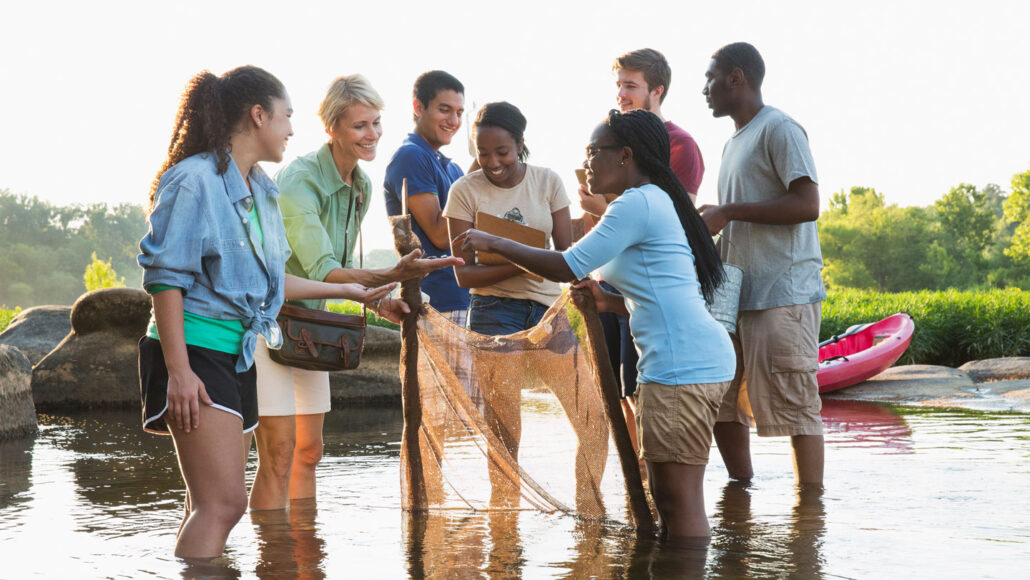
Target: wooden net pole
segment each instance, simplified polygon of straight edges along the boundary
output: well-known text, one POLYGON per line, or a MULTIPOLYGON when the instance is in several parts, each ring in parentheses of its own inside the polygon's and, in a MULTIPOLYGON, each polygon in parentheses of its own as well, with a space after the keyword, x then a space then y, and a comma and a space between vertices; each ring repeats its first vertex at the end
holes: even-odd
MULTIPOLYGON (((420 286, 421 277, 401 281, 401 298, 408 304, 410 311, 402 321, 401 339, 400 370, 402 382, 402 405, 404 421, 402 435, 402 441, 406 451, 406 465, 402 467, 409 494, 408 505, 410 510, 426 510, 428 505, 420 441, 420 432, 422 424, 422 409, 420 388, 418 378, 418 355, 417 318, 422 308, 422 302, 420 286)), ((421 244, 411 229, 411 216, 405 214, 390 217, 396 250, 401 257, 417 249, 421 249, 421 244)), ((405 178, 402 187, 401 197, 406 207, 407 187, 405 178)))
POLYGON ((657 529, 644 490, 638 460, 630 438, 622 408, 615 378, 594 298, 589 292, 572 291, 573 303, 580 312, 593 355, 593 362, 598 374, 602 398, 621 465, 627 494, 638 537, 654 537, 657 529))

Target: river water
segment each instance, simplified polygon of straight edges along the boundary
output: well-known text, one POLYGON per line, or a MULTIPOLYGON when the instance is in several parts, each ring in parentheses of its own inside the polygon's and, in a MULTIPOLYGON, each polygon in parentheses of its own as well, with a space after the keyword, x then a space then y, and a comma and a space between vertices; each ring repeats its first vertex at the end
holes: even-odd
POLYGON ((325 459, 320 467, 318 500, 294 504, 289 513, 246 514, 229 538, 225 557, 211 567, 189 566, 171 556, 184 496, 170 439, 142 433, 135 411, 93 411, 60 416, 40 415, 40 432, 34 439, 0 442, 0 578, 455 578, 1010 578, 1023 575, 1030 562, 1030 415, 885 407, 865 403, 824 401, 827 435, 825 492, 813 493, 794 488, 788 440, 751 438, 756 477, 749 486, 728 482, 718 451, 714 449, 705 482, 706 502, 713 532, 709 547, 674 550, 635 540, 624 528, 531 511, 491 513, 457 510, 412 517, 399 508, 399 455, 402 421, 400 408, 363 407, 335 410, 327 416, 325 459))

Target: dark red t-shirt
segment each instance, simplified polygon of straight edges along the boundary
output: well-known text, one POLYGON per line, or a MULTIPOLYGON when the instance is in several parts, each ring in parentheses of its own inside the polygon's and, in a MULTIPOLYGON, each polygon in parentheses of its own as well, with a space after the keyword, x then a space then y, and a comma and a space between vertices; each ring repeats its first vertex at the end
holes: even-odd
POLYGON ((666 121, 665 125, 670 136, 670 158, 672 170, 680 180, 688 193, 697 194, 704 174, 704 165, 700 149, 690 134, 670 121, 666 121))

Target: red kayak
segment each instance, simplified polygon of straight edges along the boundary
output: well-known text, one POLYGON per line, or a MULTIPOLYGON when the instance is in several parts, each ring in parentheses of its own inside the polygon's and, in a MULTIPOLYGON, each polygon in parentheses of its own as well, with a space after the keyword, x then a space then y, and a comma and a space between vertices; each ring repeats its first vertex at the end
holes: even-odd
POLYGON ((817 376, 820 393, 830 392, 859 383, 880 373, 895 363, 909 346, 914 329, 914 323, 910 316, 904 313, 898 313, 877 322, 853 326, 843 333, 832 337, 819 345, 819 368, 817 376))

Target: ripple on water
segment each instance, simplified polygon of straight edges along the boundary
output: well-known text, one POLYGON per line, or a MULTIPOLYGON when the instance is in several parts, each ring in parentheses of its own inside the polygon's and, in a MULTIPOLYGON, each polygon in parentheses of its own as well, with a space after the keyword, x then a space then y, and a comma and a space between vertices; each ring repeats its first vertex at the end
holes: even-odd
MULTIPOLYGON (((720 456, 715 450, 705 477, 705 498, 713 533, 710 547, 675 550, 635 540, 626 528, 534 512, 439 511, 415 516, 399 510, 399 443, 402 424, 398 409, 360 408, 335 411, 327 416, 325 461, 320 468, 318 504, 298 502, 278 519, 248 514, 231 534, 222 568, 239 571, 243 577, 428 577, 461 576, 634 578, 693 570, 713 578, 764 577, 901 577, 906 576, 1007 578, 1018 572, 1017 563, 1030 561, 1026 482, 1030 480, 1030 417, 1023 415, 890 407, 826 401, 827 491, 815 494, 795 490, 787 439, 751 438, 757 478, 748 485, 727 482, 720 456)), ((170 556, 184 496, 170 440, 141 433, 136 412, 107 411, 43 418, 44 424, 35 439, 0 442, 0 560, 4 577, 44 577, 59 563, 63 574, 78 577, 168 578, 182 575, 182 564, 170 556)), ((548 413, 528 418, 537 430, 548 430, 548 413)))

